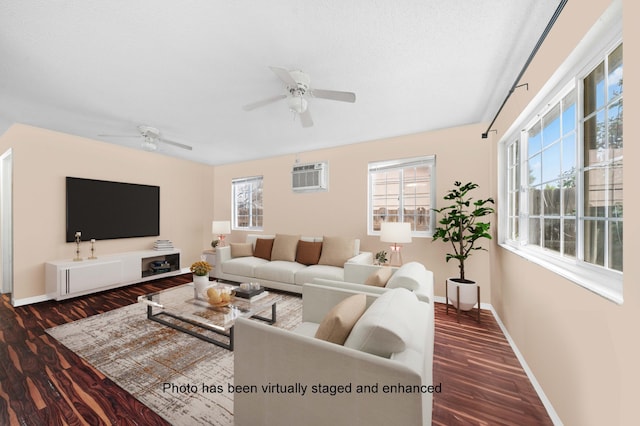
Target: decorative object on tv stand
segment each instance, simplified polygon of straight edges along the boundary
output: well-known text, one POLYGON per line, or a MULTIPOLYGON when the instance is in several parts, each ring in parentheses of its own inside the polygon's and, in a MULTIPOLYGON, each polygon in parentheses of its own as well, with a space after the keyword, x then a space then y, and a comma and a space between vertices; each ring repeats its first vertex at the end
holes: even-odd
POLYGON ((91 256, 87 259, 97 259, 97 257, 95 255, 95 244, 96 240, 95 239, 91 239, 90 241, 91 245, 90 252, 91 250, 91 256))
POLYGON ((402 266, 402 261, 401 252, 402 246, 398 243, 409 243, 412 241, 411 230, 411 224, 407 222, 382 222, 381 227, 380 240, 383 242, 394 243, 390 247, 391 252, 389 265, 394 266, 402 266))
MULTIPOLYGON (((230 225, 230 221, 212 221, 212 234, 218 235, 218 239, 219 243, 218 244, 220 247, 225 246, 225 235, 231 233, 230 225)), ((212 246, 215 247, 212 242, 212 246)))
POLYGON ((444 200, 453 204, 432 211, 442 215, 434 232, 432 241, 440 240, 451 243, 454 252, 446 254, 446 261, 453 259, 458 260, 459 278, 448 278, 446 288, 448 313, 449 300, 456 308, 458 315, 460 310, 469 311, 478 303, 478 313, 477 320, 480 321, 480 289, 475 281, 467 279, 465 275, 465 261, 472 255, 475 250, 487 250, 477 245, 482 238, 491 239, 489 231, 491 222, 480 222, 479 218, 493 214, 495 209, 486 205, 495 203, 492 198, 474 200, 469 193, 479 185, 471 182, 464 184, 456 180, 453 188, 444 196, 444 200))
POLYGON ((203 260, 194 262, 191 266, 190 270, 193 274, 194 290, 194 294, 196 299, 206 300, 204 292, 205 293, 206 289, 210 284, 208 273, 212 270, 212 266, 207 262, 203 260))
POLYGON ((80 261, 84 260, 80 257, 80 246, 81 232, 76 230, 75 235, 76 251, 76 255, 74 259, 72 260, 76 261, 80 261))

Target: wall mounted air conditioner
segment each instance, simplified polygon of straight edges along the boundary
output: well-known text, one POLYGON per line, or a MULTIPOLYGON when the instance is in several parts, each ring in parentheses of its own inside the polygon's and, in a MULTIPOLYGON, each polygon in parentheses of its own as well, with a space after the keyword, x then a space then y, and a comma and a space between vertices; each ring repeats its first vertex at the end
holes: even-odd
POLYGON ((294 192, 327 191, 328 173, 328 166, 327 162, 316 162, 318 163, 298 164, 294 165, 292 171, 292 188, 294 192))

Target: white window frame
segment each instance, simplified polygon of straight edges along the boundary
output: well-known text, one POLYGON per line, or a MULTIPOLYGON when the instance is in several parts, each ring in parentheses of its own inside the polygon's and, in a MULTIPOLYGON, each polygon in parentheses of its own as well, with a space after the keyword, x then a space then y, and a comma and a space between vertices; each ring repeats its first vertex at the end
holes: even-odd
POLYGON ((582 108, 582 80, 622 42, 622 9, 621 2, 615 0, 610 7, 516 120, 499 143, 498 156, 498 182, 499 200, 498 241, 502 247, 546 268, 609 300, 619 304, 623 303, 623 273, 583 262, 583 245, 582 224, 576 224, 576 259, 563 257, 555 252, 527 245, 527 194, 521 191, 520 206, 519 238, 515 241, 509 238, 508 181, 508 156, 507 147, 516 141, 520 144, 521 170, 521 186, 527 172, 525 166, 527 152, 525 131, 573 88, 577 89, 576 106, 577 145, 576 149, 578 174, 577 178, 576 205, 578 209, 578 222, 583 221, 582 208, 584 194, 581 173, 583 161, 582 108))
MULTIPOLYGON (((263 176, 252 176, 232 179, 232 189, 231 193, 232 201, 232 230, 247 230, 258 231, 263 230, 263 225, 250 226, 243 226, 239 225, 238 216, 239 210, 238 212, 239 207, 237 204, 237 191, 240 185, 252 184, 251 192, 255 191, 254 185, 258 185, 262 189, 263 180, 263 176)), ((254 210, 250 205, 249 212, 249 223, 253 223, 252 214, 254 210)), ((263 209, 264 203, 262 197, 262 191, 260 191, 260 200, 263 209)), ((251 194, 249 197, 249 204, 253 203, 251 194)), ((259 223, 263 223, 264 217, 264 211, 262 214, 262 219, 259 223)))
MULTIPOLYGON (((387 170, 401 170, 417 166, 425 166, 430 167, 429 198, 430 207, 424 213, 428 215, 428 231, 419 231, 412 228, 412 237, 431 237, 436 224, 435 219, 435 214, 431 209, 436 208, 436 159, 435 155, 410 158, 372 162, 368 166, 368 192, 367 223, 368 235, 375 236, 380 236, 380 230, 374 230, 374 215, 373 208, 374 204, 373 197, 374 195, 372 173, 387 170)), ((400 194, 398 213, 401 222, 403 220, 403 198, 400 194)))

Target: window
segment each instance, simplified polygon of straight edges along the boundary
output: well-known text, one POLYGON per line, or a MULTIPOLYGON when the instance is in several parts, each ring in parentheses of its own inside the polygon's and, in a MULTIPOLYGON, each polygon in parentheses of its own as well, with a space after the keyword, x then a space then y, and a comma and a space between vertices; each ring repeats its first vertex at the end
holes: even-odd
POLYGON ((252 177, 233 179, 232 181, 233 229, 261 230, 263 226, 263 176, 252 177))
POLYGON ((435 205, 435 156, 429 156, 409 159, 369 163, 369 184, 368 231, 369 235, 378 235, 380 231, 382 222, 410 222, 413 236, 432 236, 434 224, 434 216, 431 210, 435 205))
POLYGON ((623 212, 622 181, 623 147, 623 77, 622 44, 617 36, 616 41, 601 49, 596 58, 582 58, 592 65, 573 66, 575 76, 565 75, 563 88, 550 91, 545 101, 527 108, 527 113, 515 132, 508 133, 500 146, 500 198, 500 242, 506 247, 561 274, 606 297, 618 302, 622 301, 623 212))

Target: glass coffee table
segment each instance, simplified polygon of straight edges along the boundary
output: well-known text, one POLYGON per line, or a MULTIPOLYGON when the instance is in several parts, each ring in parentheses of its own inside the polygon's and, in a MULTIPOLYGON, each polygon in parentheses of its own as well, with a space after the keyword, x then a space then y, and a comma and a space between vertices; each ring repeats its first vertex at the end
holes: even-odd
POLYGON ((188 334, 229 350, 233 350, 235 320, 240 317, 257 319, 272 324, 276 322, 276 303, 283 298, 277 293, 264 292, 258 296, 251 299, 245 299, 238 297, 233 297, 229 305, 222 307, 216 307, 209 304, 207 300, 196 299, 194 292, 194 283, 190 283, 138 297, 138 302, 146 305, 148 319, 188 334), (257 315, 269 309, 271 313, 270 317, 257 315))

